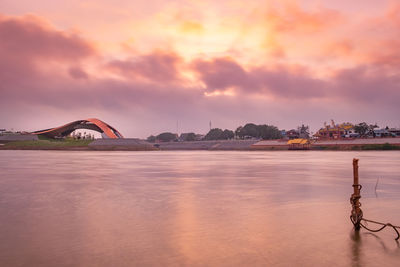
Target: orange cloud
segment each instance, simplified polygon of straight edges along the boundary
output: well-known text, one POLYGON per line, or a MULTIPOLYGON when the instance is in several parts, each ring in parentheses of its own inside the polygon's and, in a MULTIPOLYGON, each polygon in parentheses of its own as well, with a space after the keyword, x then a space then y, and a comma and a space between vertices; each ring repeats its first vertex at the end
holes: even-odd
POLYGON ((189 33, 200 34, 204 32, 204 28, 203 28, 202 24, 198 23, 199 22, 190 21, 186 21, 181 24, 180 28, 183 33, 189 33))
POLYGON ((306 34, 315 33, 329 28, 343 20, 343 16, 338 11, 324 8, 320 8, 314 11, 307 11, 294 2, 285 3, 284 6, 279 8, 270 6, 265 14, 265 23, 274 29, 278 33, 292 33, 306 34))
POLYGON ((386 18, 392 22, 394 24, 399 27, 400 27, 400 4, 398 3, 391 5, 388 9, 386 13, 386 18))
POLYGON ((354 44, 349 40, 344 40, 340 41, 336 41, 327 45, 324 49, 326 49, 324 51, 327 56, 329 56, 329 55, 333 57, 338 56, 348 56, 352 54, 354 50, 354 44))
POLYGON ((378 65, 382 65, 389 66, 397 68, 400 67, 400 53, 399 49, 400 45, 400 37, 399 39, 395 39, 383 41, 380 41, 377 45, 377 46, 372 49, 371 50, 366 56, 367 61, 373 64, 378 65))

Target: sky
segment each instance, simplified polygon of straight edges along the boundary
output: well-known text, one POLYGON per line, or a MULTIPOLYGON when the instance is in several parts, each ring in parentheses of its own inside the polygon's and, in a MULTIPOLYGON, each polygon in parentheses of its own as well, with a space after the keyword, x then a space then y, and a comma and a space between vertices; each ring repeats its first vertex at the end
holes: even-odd
POLYGON ((167 131, 207 133, 211 121, 212 127, 233 129, 248 122, 273 125, 288 130, 303 124, 308 125, 314 133, 326 122, 376 123, 380 126, 400 127, 400 1, 382 0, 335 0, 224 1, 164 0, 72 0, 66 1, 44 0, 0 0, 0 128, 31 131, 59 126, 75 120, 90 118, 99 118, 116 128, 126 137, 145 137, 167 131))

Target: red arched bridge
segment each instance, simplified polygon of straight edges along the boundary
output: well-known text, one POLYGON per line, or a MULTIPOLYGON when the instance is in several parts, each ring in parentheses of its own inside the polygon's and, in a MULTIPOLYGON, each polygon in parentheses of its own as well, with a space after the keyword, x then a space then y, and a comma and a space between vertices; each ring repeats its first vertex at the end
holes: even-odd
POLYGON ((50 138, 55 138, 66 137, 74 131, 78 129, 87 129, 96 131, 101 133, 103 137, 116 139, 119 138, 123 138, 122 134, 114 128, 106 123, 98 119, 94 118, 83 120, 79 120, 57 127, 49 129, 32 132, 32 134, 43 136, 50 138))

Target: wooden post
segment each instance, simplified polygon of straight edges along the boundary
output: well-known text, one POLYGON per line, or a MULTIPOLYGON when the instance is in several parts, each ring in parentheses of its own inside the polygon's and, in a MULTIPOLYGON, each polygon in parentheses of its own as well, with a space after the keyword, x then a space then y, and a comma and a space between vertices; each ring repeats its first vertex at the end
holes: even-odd
POLYGON ((360 195, 360 191, 358 187, 359 183, 358 166, 358 159, 354 158, 353 161, 353 178, 354 194, 356 195, 360 195))
POLYGON ((358 199, 362 198, 360 194, 361 186, 359 183, 358 166, 358 159, 354 158, 353 161, 353 189, 354 191, 352 195, 350 200, 352 205, 352 210, 351 219, 357 232, 360 228, 360 222, 362 218, 362 211, 360 208, 361 204, 358 199))

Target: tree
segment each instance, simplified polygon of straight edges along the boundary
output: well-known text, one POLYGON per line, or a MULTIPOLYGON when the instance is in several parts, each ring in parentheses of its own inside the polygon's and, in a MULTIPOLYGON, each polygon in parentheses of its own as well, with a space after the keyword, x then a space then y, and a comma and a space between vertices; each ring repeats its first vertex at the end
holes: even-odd
POLYGON ((241 126, 237 128, 235 132, 236 136, 237 136, 242 139, 248 136, 256 138, 269 139, 278 139, 282 137, 280 130, 276 127, 271 125, 256 125, 252 123, 248 123, 243 127, 241 126))
POLYGON ((154 135, 150 135, 147 139, 147 141, 152 143, 156 141, 156 137, 154 135))
POLYGON ((234 136, 234 132, 230 130, 226 129, 224 130, 217 128, 213 128, 215 129, 211 129, 204 138, 206 140, 225 140, 232 139, 234 136))
POLYGON ((229 139, 233 139, 234 137, 234 132, 230 130, 226 129, 225 129, 222 134, 221 139, 227 140, 229 139))
POLYGON ((259 135, 258 126, 252 123, 248 123, 243 127, 242 131, 244 132, 244 136, 259 137, 260 137, 259 135))
POLYGON ((372 130, 373 132, 375 128, 379 128, 380 127, 376 124, 371 124, 368 126, 370 133, 372 130))
POLYGON ((376 136, 374 129, 376 128, 378 128, 380 127, 376 124, 370 124, 368 127, 368 135, 373 135, 374 139, 376 136))
POLYGON ((252 123, 247 123, 244 127, 240 126, 235 130, 236 135, 242 139, 247 136, 255 137, 259 137, 258 128, 257 130, 257 125, 256 125, 252 123))
POLYGON ((223 133, 222 129, 216 128, 211 129, 209 132, 208 132, 204 138, 206 140, 219 140, 223 133))
POLYGON ((265 140, 273 139, 277 139, 282 138, 282 136, 281 131, 276 127, 271 125, 267 125, 263 124, 265 125, 258 125, 258 127, 259 137, 265 140))
POLYGON ((195 141, 196 139, 196 134, 192 132, 188 133, 183 133, 180 135, 180 139, 183 141, 195 141))
POLYGON ((363 122, 361 123, 360 123, 354 126, 355 132, 360 134, 360 136, 365 136, 367 133, 369 129, 369 125, 368 127, 367 123, 363 122))
POLYGON ((242 132, 243 127, 241 126, 239 126, 235 131, 235 136, 239 137, 239 138, 243 139, 244 135, 243 134, 243 130, 242 132))
POLYGON ((157 135, 156 139, 160 140, 162 142, 169 142, 174 140, 177 139, 177 135, 169 132, 166 132, 162 133, 158 135, 157 135))

